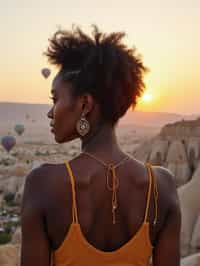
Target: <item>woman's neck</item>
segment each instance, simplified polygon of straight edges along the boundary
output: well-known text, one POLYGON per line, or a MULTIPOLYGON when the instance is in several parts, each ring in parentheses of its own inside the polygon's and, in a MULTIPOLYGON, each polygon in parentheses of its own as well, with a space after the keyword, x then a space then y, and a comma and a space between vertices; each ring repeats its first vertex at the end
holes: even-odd
POLYGON ((83 152, 85 151, 90 152, 94 154, 102 156, 106 154, 110 156, 114 155, 120 151, 120 148, 117 142, 116 134, 115 133, 115 128, 108 124, 100 124, 93 128, 89 134, 87 134, 83 139, 82 137, 81 151, 83 152))

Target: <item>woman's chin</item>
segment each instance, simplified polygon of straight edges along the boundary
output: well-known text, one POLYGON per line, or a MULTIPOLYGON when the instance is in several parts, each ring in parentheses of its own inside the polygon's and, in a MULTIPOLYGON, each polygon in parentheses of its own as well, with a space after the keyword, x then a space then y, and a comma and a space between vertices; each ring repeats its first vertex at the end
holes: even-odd
POLYGON ((59 136, 55 134, 54 133, 54 138, 56 142, 60 144, 65 143, 71 140, 72 139, 67 138, 64 136, 59 136))
POLYGON ((57 143, 63 143, 63 141, 64 143, 63 138, 60 138, 56 135, 54 135, 54 138, 57 143))
POLYGON ((64 136, 59 135, 54 132, 56 131, 51 132, 54 134, 54 138, 57 143, 65 143, 73 140, 77 138, 79 138, 79 136, 73 135, 67 136, 66 138, 66 135, 64 136))

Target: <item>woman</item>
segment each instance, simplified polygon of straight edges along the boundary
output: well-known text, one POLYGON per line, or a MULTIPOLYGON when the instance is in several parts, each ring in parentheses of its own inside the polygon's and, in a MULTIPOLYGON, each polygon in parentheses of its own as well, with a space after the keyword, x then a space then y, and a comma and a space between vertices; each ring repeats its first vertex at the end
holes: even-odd
POLYGON ((126 154, 119 145, 116 137, 115 130, 117 123, 130 107, 134 108, 144 89, 143 76, 146 70, 141 60, 134 49, 129 49, 122 41, 125 34, 120 32, 105 34, 99 31, 97 27, 93 26, 93 36, 89 37, 78 26, 69 31, 58 30, 54 35, 45 54, 51 63, 58 66, 59 70, 52 84, 53 105, 48 115, 54 136, 57 143, 63 143, 77 138, 81 138, 81 153, 73 159, 60 164, 45 164, 31 171, 26 180, 21 211, 22 219, 22 233, 21 266, 46 266, 52 264, 58 266, 88 266, 92 265, 144 266, 148 265, 151 255, 154 266, 180 266, 179 243, 181 218, 177 194, 172 174, 166 169, 162 167, 145 164, 126 154))

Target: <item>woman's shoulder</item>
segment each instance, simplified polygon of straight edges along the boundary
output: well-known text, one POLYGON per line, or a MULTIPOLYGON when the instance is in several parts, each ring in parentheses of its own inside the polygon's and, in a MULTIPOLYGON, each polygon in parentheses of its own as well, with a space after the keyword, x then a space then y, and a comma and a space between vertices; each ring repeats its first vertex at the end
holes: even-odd
POLYGON ((155 181, 157 186, 158 196, 158 200, 160 196, 160 198, 165 204, 167 209, 169 210, 175 207, 175 208, 178 207, 179 203, 177 189, 175 181, 175 177, 173 173, 167 168, 162 166, 152 165, 152 172, 155 178, 155 181))
POLYGON ((166 190, 170 190, 176 188, 175 180, 175 176, 174 175, 168 168, 162 166, 156 165, 151 165, 152 173, 154 175, 155 181, 158 185, 159 186, 166 190))
POLYGON ((60 176, 59 173, 64 166, 64 164, 58 164, 46 163, 42 163, 42 164, 36 167, 32 168, 26 177, 25 184, 31 183, 31 184, 38 187, 38 189, 43 189, 45 188, 47 183, 50 184, 51 180, 53 181, 56 174, 58 178, 60 176))
POLYGON ((56 164, 44 163, 40 165, 30 170, 30 171, 26 177, 25 181, 24 190, 24 194, 26 194, 26 198, 31 201, 38 201, 38 206, 42 205, 46 206, 49 199, 54 198, 57 188, 61 182, 58 182, 59 177, 62 176, 62 167, 64 167, 64 164, 56 164))
POLYGON ((53 173, 53 172, 58 170, 59 169, 63 168, 65 164, 63 163, 48 163, 44 162, 46 163, 41 163, 41 164, 35 167, 30 170, 29 175, 39 176, 43 174, 43 175, 48 173, 49 174, 53 173))

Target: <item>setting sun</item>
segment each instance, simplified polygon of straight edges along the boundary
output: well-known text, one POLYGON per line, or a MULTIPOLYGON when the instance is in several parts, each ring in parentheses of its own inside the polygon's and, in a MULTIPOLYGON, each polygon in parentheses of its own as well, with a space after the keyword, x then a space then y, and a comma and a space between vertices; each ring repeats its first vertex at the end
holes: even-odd
POLYGON ((153 95, 147 92, 145 93, 144 94, 141 98, 141 101, 145 103, 150 102, 151 102, 153 97, 151 96, 153 95))

